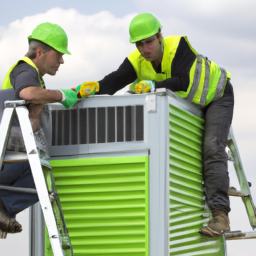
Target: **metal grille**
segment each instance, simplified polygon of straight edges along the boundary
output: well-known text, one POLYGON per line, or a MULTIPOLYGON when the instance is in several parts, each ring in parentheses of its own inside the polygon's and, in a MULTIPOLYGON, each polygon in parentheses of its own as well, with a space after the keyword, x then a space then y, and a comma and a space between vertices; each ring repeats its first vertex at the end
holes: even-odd
POLYGON ((169 146, 169 219, 169 239, 170 255, 180 255, 184 256, 199 255, 203 255, 220 256, 225 255, 224 249, 223 238, 204 238, 199 235, 199 229, 209 221, 209 211, 204 210, 205 201, 202 182, 202 141, 204 126, 204 120, 198 117, 194 116, 171 105, 169 107, 169 137, 170 141, 169 146))
POLYGON ((144 140, 144 107, 142 104, 137 106, 129 106, 107 107, 81 109, 61 110, 52 110, 52 146, 68 145, 87 144, 102 143, 119 142, 142 141, 144 140))
MULTIPOLYGON (((51 161, 57 191, 61 202, 62 208, 74 251, 74 255, 89 256, 128 256, 132 255, 137 256, 148 256, 149 241, 148 230, 148 156, 142 156, 140 157, 129 157, 62 160, 51 161)), ((46 256, 52 256, 48 237, 46 234, 46 256)))

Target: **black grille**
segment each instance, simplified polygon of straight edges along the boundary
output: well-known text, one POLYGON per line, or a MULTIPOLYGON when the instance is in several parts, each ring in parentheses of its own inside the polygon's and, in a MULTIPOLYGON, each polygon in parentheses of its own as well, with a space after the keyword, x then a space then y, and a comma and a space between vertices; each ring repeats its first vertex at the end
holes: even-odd
POLYGON ((88 144, 117 142, 144 141, 144 108, 142 104, 138 106, 114 107, 81 109, 61 110, 53 110, 51 115, 52 119, 52 146, 67 145, 88 144))

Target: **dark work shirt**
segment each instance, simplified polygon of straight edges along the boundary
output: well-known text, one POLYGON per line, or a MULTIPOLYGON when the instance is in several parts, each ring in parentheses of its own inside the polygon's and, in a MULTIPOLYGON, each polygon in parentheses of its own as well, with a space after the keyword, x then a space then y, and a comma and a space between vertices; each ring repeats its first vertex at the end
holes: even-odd
MULTIPOLYGON (((196 57, 195 53, 191 50, 186 40, 182 37, 180 41, 174 58, 172 63, 171 70, 171 76, 172 77, 160 82, 155 82, 156 88, 166 88, 172 91, 187 91, 189 84, 189 72, 192 65, 196 57)), ((100 87, 100 92, 97 94, 113 94, 127 85, 134 82, 137 78, 137 75, 130 61, 126 58, 117 70, 104 77, 103 79, 99 81, 100 87)), ((161 66, 160 64, 156 70, 155 69, 156 73, 162 73, 161 66)))
MULTIPOLYGON (((21 90, 27 87, 32 86, 36 86, 40 87, 41 86, 39 81, 38 74, 35 68, 23 61, 20 61, 16 67, 11 71, 10 76, 10 80, 13 87, 15 91, 15 100, 20 99, 19 94, 21 90)), ((41 77, 42 81, 44 80, 41 77)))

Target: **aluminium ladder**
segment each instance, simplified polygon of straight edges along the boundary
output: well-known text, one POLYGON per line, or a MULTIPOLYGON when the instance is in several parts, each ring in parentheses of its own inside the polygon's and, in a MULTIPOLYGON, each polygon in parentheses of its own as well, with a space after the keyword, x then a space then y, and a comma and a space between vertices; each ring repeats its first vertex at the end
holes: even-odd
MULTIPOLYGON (((37 193, 44 217, 49 236, 50 241, 54 256, 73 256, 73 252, 70 240, 63 215, 61 208, 59 199, 56 190, 52 172, 48 170, 45 174, 47 179, 51 179, 51 192, 48 191, 45 181, 44 173, 41 165, 36 145, 32 128, 30 122, 27 109, 24 105, 27 103, 23 100, 19 101, 5 101, 3 114, 0 126, 0 132, 1 136, 0 143, 0 171, 4 160, 4 159, 13 119, 15 112, 18 118, 27 154, 27 160, 29 161, 36 189, 26 188, 16 188, 1 185, 0 189, 5 190, 27 193, 37 193)), ((0 238, 6 238, 7 233, 0 230, 0 238)))
MULTIPOLYGON (((227 142, 228 149, 229 149, 227 153, 229 162, 232 161, 234 166, 241 190, 237 190, 235 187, 230 187, 228 192, 229 196, 234 196, 241 197, 244 203, 251 226, 254 230, 256 227, 256 208, 254 204, 250 190, 251 183, 247 181, 241 158, 239 152, 238 147, 236 143, 232 128, 231 126, 227 142)), ((243 232, 239 231, 232 231, 230 232, 225 232, 224 235, 226 240, 230 240, 251 239, 256 239, 256 231, 243 232)))

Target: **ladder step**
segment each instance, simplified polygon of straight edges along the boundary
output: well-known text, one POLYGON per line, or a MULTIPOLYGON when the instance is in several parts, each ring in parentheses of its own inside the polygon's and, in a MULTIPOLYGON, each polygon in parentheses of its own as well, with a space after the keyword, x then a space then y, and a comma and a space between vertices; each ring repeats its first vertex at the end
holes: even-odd
POLYGON ((32 194, 37 194, 37 193, 36 189, 30 188, 25 188, 15 187, 0 185, 0 190, 11 191, 16 192, 20 192, 32 194))
POLYGON ((4 162, 13 162, 28 161, 27 154, 22 152, 8 151, 6 151, 4 158, 4 162))
POLYGON ((235 188, 231 187, 233 188, 229 188, 228 193, 229 196, 245 197, 249 196, 249 193, 245 191, 240 190, 242 191, 240 191, 235 188))
POLYGON ((256 237, 256 231, 243 232, 241 231, 232 231, 230 232, 225 232, 224 235, 226 240, 232 240, 249 239, 255 239, 256 237))

